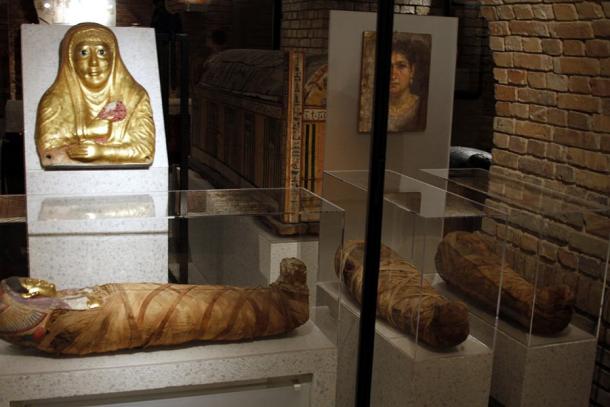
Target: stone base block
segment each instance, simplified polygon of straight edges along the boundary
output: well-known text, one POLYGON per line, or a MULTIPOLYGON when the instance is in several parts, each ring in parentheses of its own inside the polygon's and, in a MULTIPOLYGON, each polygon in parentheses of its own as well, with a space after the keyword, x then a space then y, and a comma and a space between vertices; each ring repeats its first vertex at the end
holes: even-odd
MULTIPOLYGON (((428 406, 483 407, 488 405, 491 381, 492 353, 488 347, 473 336, 469 336, 462 344, 450 350, 438 351, 416 344, 413 338, 393 328, 386 323, 377 319, 376 330, 371 405, 387 407, 398 406, 428 406)), ((353 406, 357 360, 357 349, 359 322, 359 306, 350 298, 348 293, 336 283, 320 283, 318 293, 320 303, 328 302, 328 307, 332 314, 338 312, 337 340, 338 352, 337 406, 353 406)), ((334 334, 328 331, 329 337, 334 334)))
POLYGON ((293 377, 297 380, 311 381, 310 392, 311 407, 330 407, 334 406, 336 371, 336 349, 311 321, 288 334, 280 337, 233 343, 215 343, 181 347, 177 349, 161 348, 73 358, 59 358, 16 347, 0 341, 0 364, 3 368, 3 377, 0 383, 0 407, 9 407, 13 401, 44 400, 62 400, 61 406, 74 398, 87 396, 98 398, 112 396, 149 395, 150 400, 159 398, 159 394, 170 393, 179 389, 192 391, 191 395, 213 386, 216 393, 229 392, 245 383, 293 377))
MULTIPOLYGON (((496 337, 491 396, 506 407, 588 407, 596 350, 596 340, 592 335, 590 339, 550 344, 542 346, 528 347, 499 329, 496 337)), ((567 330, 579 330, 573 326, 569 326, 567 330)))

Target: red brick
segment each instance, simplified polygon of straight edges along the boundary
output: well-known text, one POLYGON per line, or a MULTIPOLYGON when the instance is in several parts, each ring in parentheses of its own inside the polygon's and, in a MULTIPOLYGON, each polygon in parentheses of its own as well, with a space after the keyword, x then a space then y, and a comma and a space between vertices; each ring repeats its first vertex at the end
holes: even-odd
POLYGON ((496 66, 501 67, 512 67, 513 65, 513 53, 509 52, 494 52, 493 55, 494 62, 496 66))
POLYGON ((610 133, 610 116, 606 115, 594 115, 593 118, 592 128, 594 131, 606 133, 610 133))
POLYGON ((546 88, 547 85, 546 80, 546 74, 543 72, 536 72, 532 71, 527 73, 527 82, 530 87, 537 89, 542 89, 546 88))
POLYGON ((561 247, 558 251, 558 259, 561 264, 566 267, 572 269, 576 269, 577 267, 577 261, 578 257, 572 252, 566 249, 562 248, 561 247))
POLYGON ((502 102, 498 101, 495 106, 495 111, 497 116, 501 116, 506 117, 511 115, 511 108, 510 103, 506 102, 502 102))
POLYGON ((593 21, 592 24, 593 29, 594 33, 597 37, 610 37, 610 21, 606 19, 602 20, 593 21))
POLYGON ((493 5, 495 6, 482 6, 480 9, 480 13, 482 17, 489 21, 493 21, 497 20, 497 6, 493 5))
POLYGON ((539 20, 551 20, 555 18, 553 10, 553 7, 550 5, 543 5, 539 4, 541 5, 532 5, 532 7, 533 13, 535 18, 539 20))
POLYGON ((514 133, 515 129, 515 120, 513 119, 508 118, 496 117, 494 120, 494 130, 505 133, 512 134, 514 133))
POLYGON ((608 158, 606 154, 570 147, 568 147, 566 151, 566 162, 579 167, 583 167, 595 171, 599 171, 606 172, 608 169, 608 158))
POLYGON ((516 21, 514 20, 509 22, 510 32, 515 35, 549 37, 549 30, 546 23, 537 21, 516 21))
POLYGON ((568 82, 568 88, 570 92, 575 93, 587 94, 591 94, 591 78, 584 76, 570 76, 568 82))
POLYGON ((553 132, 553 139, 556 143, 568 146, 573 146, 592 150, 596 150, 600 148, 600 139, 598 134, 563 128, 556 127, 553 132))
POLYGON ((534 253, 537 251, 538 245, 538 238, 528 233, 524 233, 521 235, 520 248, 528 252, 534 253))
POLYGON ((511 69, 507 71, 507 79, 509 84, 524 85, 527 83, 527 72, 522 70, 517 70, 511 69))
POLYGON ((604 152, 610 153, 610 135, 604 135, 601 137, 600 150, 604 152))
POLYGON ((593 40, 588 40, 586 43, 586 55, 592 57, 605 57, 610 56, 610 40, 595 39, 593 40))
POLYGON ((597 96, 603 96, 605 97, 610 96, 610 79, 593 78, 595 79, 591 79, 591 94, 597 96))
POLYGON ((514 133, 520 135, 543 140, 552 140, 552 127, 548 125, 524 121, 516 120, 514 127, 514 133))
POLYGON ((601 73, 602 76, 610 76, 610 58, 602 58, 604 59, 600 59, 600 63, 601 73))
POLYGON ((512 101, 517 101, 517 90, 518 88, 510 86, 499 85, 495 85, 495 94, 497 100, 512 101))
POLYGON ((507 84, 508 82, 508 70, 504 68, 494 68, 493 70, 493 74, 494 78, 498 83, 503 84, 507 84))
POLYGON ((489 31, 491 36, 504 36, 508 35, 512 32, 509 28, 509 23, 506 21, 491 21, 489 24, 489 31))
POLYGON ((534 156, 543 158, 546 157, 546 153, 547 143, 535 140, 528 140, 527 149, 527 153, 534 156))
POLYGON ((513 8, 514 13, 515 17, 519 20, 528 20, 533 18, 534 16, 532 8, 530 5, 515 5, 513 8))
POLYGON ((532 157, 527 156, 523 156, 519 158, 518 165, 518 169, 526 173, 533 174, 544 177, 549 178, 554 178, 554 164, 548 161, 532 157))
POLYGON ((549 143, 547 149, 547 158, 557 161, 564 161, 565 159, 565 151, 567 148, 561 145, 552 143, 549 143))
POLYGON ((516 169, 518 168, 518 164, 519 156, 516 154, 507 151, 496 149, 492 149, 492 160, 493 164, 498 165, 505 167, 516 169))
POLYGON ((572 4, 554 4, 553 7, 554 13, 556 20, 560 21, 573 20, 578 20, 578 15, 575 6, 572 4))
POLYGON ((523 154, 527 152, 527 139, 519 137, 511 137, 509 141, 509 145, 508 149, 513 152, 520 154, 523 154))
POLYGON ((555 106, 557 103, 557 94, 554 92, 541 90, 537 90, 522 88, 517 89, 517 100, 520 102, 524 102, 537 104, 547 106, 555 106))
POLYGON ((576 3, 576 7, 578 15, 581 20, 603 18, 604 14, 603 10, 601 6, 595 2, 590 1, 588 2, 576 3))
POLYGON ((567 124, 567 113, 565 110, 559 109, 549 109, 548 112, 548 123, 551 124, 559 126, 566 126, 567 124))
POLYGON ((585 56, 585 42, 578 40, 565 40, 563 46, 564 55, 569 56, 585 56))
POLYGON ((551 36, 556 38, 569 39, 585 39, 594 38, 594 34, 593 29, 590 23, 584 22, 553 22, 549 23, 551 36))
POLYGON ((596 59, 590 58, 564 57, 554 58, 554 71, 557 73, 569 74, 588 75, 594 76, 600 74, 600 61, 596 59))
POLYGON ((523 68, 532 70, 549 71, 553 69, 553 61, 551 57, 547 55, 539 55, 524 53, 514 53, 514 66, 519 68, 523 68))
POLYGON ((610 234, 610 218, 608 213, 603 214, 585 213, 584 217, 585 227, 586 232, 596 235, 603 238, 607 238, 610 234))
POLYGON ((513 51, 521 51, 522 49, 522 37, 516 36, 507 36, 509 37, 505 37, 505 40, 506 50, 513 51))
POLYGON ((561 55, 562 53, 562 42, 561 40, 553 39, 542 39, 541 42, 543 52, 549 55, 556 56, 561 55))
POLYGON ((574 169, 568 165, 556 164, 555 168, 556 172, 555 177, 559 180, 563 182, 569 183, 573 183, 575 178, 574 177, 574 169))
POLYGON ((503 37, 490 37, 489 43, 490 47, 491 50, 496 51, 503 51, 505 50, 504 39, 503 37))
POLYGON ((529 115, 525 117, 528 118, 533 121, 537 122, 546 123, 548 122, 548 114, 549 108, 533 104, 529 106, 529 115))
POLYGON ((512 6, 498 6, 496 12, 497 10, 497 15, 498 19, 503 20, 511 20, 515 18, 515 14, 512 6))
POLYGON ((578 168, 575 172, 575 180, 576 184, 592 190, 597 191, 604 193, 610 193, 610 177, 605 174, 601 174, 585 170, 578 170, 578 168))
POLYGON ((604 10, 605 16, 610 18, 610 2, 608 1, 602 1, 602 6, 604 10))
POLYGON ((591 113, 599 112, 601 104, 599 98, 585 95, 560 94, 557 98, 557 107, 562 108, 585 112, 593 112, 591 113))
POLYGON ((541 256, 547 259, 552 261, 556 261, 557 257, 558 246, 554 244, 547 241, 541 240, 539 242, 539 252, 541 256))
POLYGON ((542 42, 540 39, 536 38, 524 38, 522 42, 524 52, 536 53, 540 53, 543 50, 542 46, 542 42))
POLYGON ((546 85, 548 89, 559 91, 568 91, 568 77, 565 75, 559 75, 552 73, 546 73, 546 85))
POLYGON ((530 104, 514 103, 511 106, 511 113, 514 117, 521 118, 527 118, 529 115, 530 104))
POLYGON ((509 139, 512 138, 508 135, 501 133, 494 133, 493 136, 493 145, 499 148, 507 149, 509 145, 509 139))
POLYGON ((569 111, 568 116, 568 127, 587 131, 591 130, 591 122, 592 122, 590 114, 581 113, 573 111, 569 111))

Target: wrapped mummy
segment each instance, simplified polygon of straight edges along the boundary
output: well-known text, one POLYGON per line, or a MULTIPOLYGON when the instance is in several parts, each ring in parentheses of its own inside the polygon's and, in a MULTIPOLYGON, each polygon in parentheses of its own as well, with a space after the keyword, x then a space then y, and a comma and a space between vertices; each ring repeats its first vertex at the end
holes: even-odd
MULTIPOLYGON (((382 245, 379 271, 377 315, 387 321, 396 328, 411 335, 417 335, 419 340, 435 348, 446 348, 458 345, 469 336, 469 320, 467 307, 461 301, 451 301, 444 297, 427 282, 416 268, 387 246, 382 245)), ((361 303, 361 297, 364 273, 364 241, 348 241, 342 250, 337 251, 335 258, 336 271, 343 281, 354 298, 361 303)))
POLYGON ((53 353, 80 355, 134 348, 179 344, 195 340, 226 341, 245 340, 281 334, 293 330, 307 321, 309 312, 305 265, 298 259, 282 259, 279 279, 265 288, 249 288, 208 285, 148 284, 108 284, 76 290, 56 290, 52 284, 42 280, 13 277, 0 282, 0 338, 9 342, 53 353))

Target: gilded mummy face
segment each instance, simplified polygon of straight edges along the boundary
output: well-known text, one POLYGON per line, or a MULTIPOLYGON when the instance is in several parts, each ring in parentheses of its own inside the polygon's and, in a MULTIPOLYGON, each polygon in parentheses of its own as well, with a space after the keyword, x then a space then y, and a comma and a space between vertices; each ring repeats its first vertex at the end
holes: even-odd
POLYGON ((92 38, 78 43, 72 50, 72 60, 74 64, 75 71, 86 87, 92 90, 99 90, 105 85, 110 76, 112 64, 112 51, 110 45, 99 39, 92 38))

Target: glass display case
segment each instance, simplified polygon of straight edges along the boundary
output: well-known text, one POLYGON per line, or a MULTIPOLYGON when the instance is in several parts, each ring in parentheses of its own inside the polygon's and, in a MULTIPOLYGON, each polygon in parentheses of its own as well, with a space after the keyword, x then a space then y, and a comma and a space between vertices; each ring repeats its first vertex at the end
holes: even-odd
MULTIPOLYGON (((589 393, 607 276, 610 233, 610 208, 569 195, 500 174, 479 169, 433 169, 421 171, 416 177, 430 183, 508 214, 506 225, 487 220, 481 230, 488 236, 505 240, 506 260, 494 370, 493 396, 505 405, 520 405, 553 400, 553 405, 580 405, 588 403, 589 393), (515 315, 517 305, 520 311, 519 315, 515 315)), ((495 314, 480 312, 481 318, 494 319, 495 314)))
POLYGON ((334 406, 336 370, 336 346, 319 328, 328 329, 329 304, 317 301, 316 288, 321 281, 337 279, 323 270, 331 270, 335 257, 324 256, 332 250, 319 250, 319 237, 323 229, 325 243, 335 248, 342 246, 343 210, 304 189, 261 189, 154 192, 131 195, 77 196, 0 196, 1 279, 0 326, 0 363, 3 367, 0 389, 0 407, 16 402, 31 406, 55 401, 67 406, 85 403, 142 402, 158 399, 165 406, 186 398, 191 405, 220 398, 235 403, 257 393, 250 405, 268 405, 283 399, 284 405, 334 406), (291 236, 279 236, 270 225, 289 220, 300 225, 291 236))
MULTIPOLYGON (((378 290, 376 331, 371 405, 397 406, 427 404, 433 399, 441 405, 487 405, 491 376, 491 366, 495 335, 495 321, 476 317, 475 304, 483 308, 492 315, 496 314, 504 264, 504 239, 495 236, 491 238, 482 230, 489 221, 503 225, 507 216, 500 211, 392 171, 386 170, 385 176, 381 258, 378 290), (475 293, 478 301, 473 301, 464 293, 475 293)), ((342 281, 333 284, 325 283, 325 295, 332 300, 339 298, 338 327, 339 346, 338 393, 339 406, 353 405, 355 361, 352 356, 357 347, 360 304, 359 291, 362 283, 363 249, 368 187, 368 171, 326 171, 324 182, 324 196, 345 210, 345 241, 342 253, 337 254, 335 266, 342 281)))

